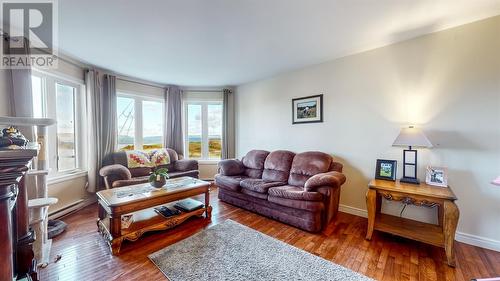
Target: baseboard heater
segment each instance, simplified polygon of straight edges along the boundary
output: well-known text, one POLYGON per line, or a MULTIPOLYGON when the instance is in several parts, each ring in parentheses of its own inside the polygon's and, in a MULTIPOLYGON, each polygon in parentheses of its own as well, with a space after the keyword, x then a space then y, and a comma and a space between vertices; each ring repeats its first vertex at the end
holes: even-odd
POLYGON ((73 212, 83 208, 93 203, 94 200, 88 199, 80 199, 68 205, 67 205, 60 209, 54 212, 50 212, 49 215, 49 219, 57 219, 66 215, 73 212))

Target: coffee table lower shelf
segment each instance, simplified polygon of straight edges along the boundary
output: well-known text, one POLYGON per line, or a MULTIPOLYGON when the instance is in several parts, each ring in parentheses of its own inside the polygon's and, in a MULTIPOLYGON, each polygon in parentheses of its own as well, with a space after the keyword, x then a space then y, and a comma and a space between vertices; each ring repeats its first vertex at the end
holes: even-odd
MULTIPOLYGON (((110 222, 109 216, 97 220, 98 232, 104 237, 111 249, 113 255, 119 254, 122 242, 126 240, 131 241, 137 241, 145 232, 166 230, 174 227, 182 223, 191 217, 196 216, 201 217, 206 212, 211 213, 212 206, 202 208, 189 212, 183 212, 178 215, 166 218, 155 212, 153 208, 133 212, 133 221, 129 227, 125 229, 121 229, 121 235, 117 237, 113 237, 111 233, 110 222)), ((165 204, 165 206, 170 206, 171 208, 173 204, 165 204)))

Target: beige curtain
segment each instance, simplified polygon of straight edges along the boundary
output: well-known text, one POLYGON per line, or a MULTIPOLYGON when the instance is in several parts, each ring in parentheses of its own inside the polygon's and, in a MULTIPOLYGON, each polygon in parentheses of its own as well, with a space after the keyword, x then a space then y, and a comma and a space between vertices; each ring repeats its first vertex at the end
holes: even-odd
POLYGON ((87 154, 88 172, 88 183, 87 190, 90 192, 96 192, 104 187, 103 179, 99 176, 99 170, 103 165, 105 156, 115 151, 116 145, 116 77, 112 75, 103 75, 102 78, 97 70, 87 70, 85 76, 88 125, 89 130, 88 135, 88 150, 87 154))
MULTIPOLYGON (((32 91, 31 72, 31 68, 27 68, 25 69, 9 69, 7 73, 10 78, 11 83, 10 88, 10 115, 16 117, 33 117, 33 104, 32 91)), ((24 42, 24 47, 26 56, 29 56, 29 41, 23 37, 6 37, 3 45, 5 53, 9 53, 9 42, 23 40, 24 42)), ((33 142, 35 139, 34 130, 32 126, 23 127, 19 126, 18 128, 23 134, 27 138, 33 142)), ((23 55, 16 54, 16 56, 21 56, 23 55)))
POLYGON ((182 90, 177 86, 169 86, 165 91, 165 100, 166 108, 165 112, 166 126, 166 130, 164 133, 164 141, 165 147, 170 148, 176 151, 179 155, 183 155, 184 151, 183 137, 182 118, 182 90))
POLYGON ((235 134, 234 95, 234 89, 223 89, 223 109, 222 146, 222 159, 229 159, 235 157, 235 134))

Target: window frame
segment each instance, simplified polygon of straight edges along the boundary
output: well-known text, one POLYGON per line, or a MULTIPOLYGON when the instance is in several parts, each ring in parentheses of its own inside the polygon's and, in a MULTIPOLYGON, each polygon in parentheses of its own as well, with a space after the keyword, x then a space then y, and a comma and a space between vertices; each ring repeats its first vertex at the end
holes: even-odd
MULTIPOLYGON (((162 148, 165 142, 164 137, 166 128, 165 115, 165 101, 163 98, 150 95, 145 95, 143 94, 130 92, 117 89, 117 98, 119 97, 130 98, 134 100, 134 150, 143 150, 143 113, 143 101, 148 101, 157 102, 161 103, 162 107, 162 121, 161 142, 162 148)), ((118 128, 117 126, 116 137, 116 151, 122 151, 119 147, 118 138, 118 128)), ((118 118, 118 112, 115 113, 115 118, 118 118)))
MULTIPOLYGON (((187 159, 193 159, 205 162, 219 162, 222 158, 222 154, 220 159, 213 158, 209 158, 209 146, 208 123, 208 105, 221 105, 223 110, 224 105, 222 100, 218 99, 208 99, 206 100, 185 100, 183 103, 183 113, 184 143, 184 157, 187 159), (189 158, 189 153, 188 116, 188 105, 201 105, 201 124, 202 126, 201 131, 202 135, 201 148, 201 158, 189 158)), ((221 149, 223 146, 223 141, 222 136, 224 132, 222 131, 221 134, 221 149)), ((221 119, 221 123, 223 122, 221 119)), ((223 130, 225 129, 221 127, 223 130)))
POLYGON ((47 141, 48 169, 49 167, 48 179, 55 179, 74 174, 78 174, 86 171, 85 142, 84 137, 85 135, 84 130, 86 122, 85 97, 85 86, 83 81, 39 70, 32 69, 31 76, 41 79, 42 90, 42 109, 43 117, 53 119, 57 121, 57 100, 56 84, 72 87, 75 89, 73 103, 74 111, 73 115, 75 132, 75 168, 66 170, 59 170, 58 138, 57 133, 57 125, 52 125, 47 128, 47 141))

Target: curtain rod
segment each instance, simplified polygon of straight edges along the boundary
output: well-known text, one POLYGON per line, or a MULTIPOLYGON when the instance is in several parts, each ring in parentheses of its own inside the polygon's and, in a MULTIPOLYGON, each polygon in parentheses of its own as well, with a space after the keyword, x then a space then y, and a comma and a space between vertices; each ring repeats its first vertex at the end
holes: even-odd
POLYGON ((201 90, 191 89, 187 88, 189 89, 183 89, 183 91, 192 92, 211 92, 215 93, 218 92, 222 93, 223 91, 222 89, 218 90, 201 90))
POLYGON ((116 74, 116 79, 123 81, 139 84, 143 85, 157 88, 162 89, 164 89, 168 86, 162 87, 157 85, 149 84, 144 82, 136 81, 129 79, 124 78, 117 75, 116 74))

